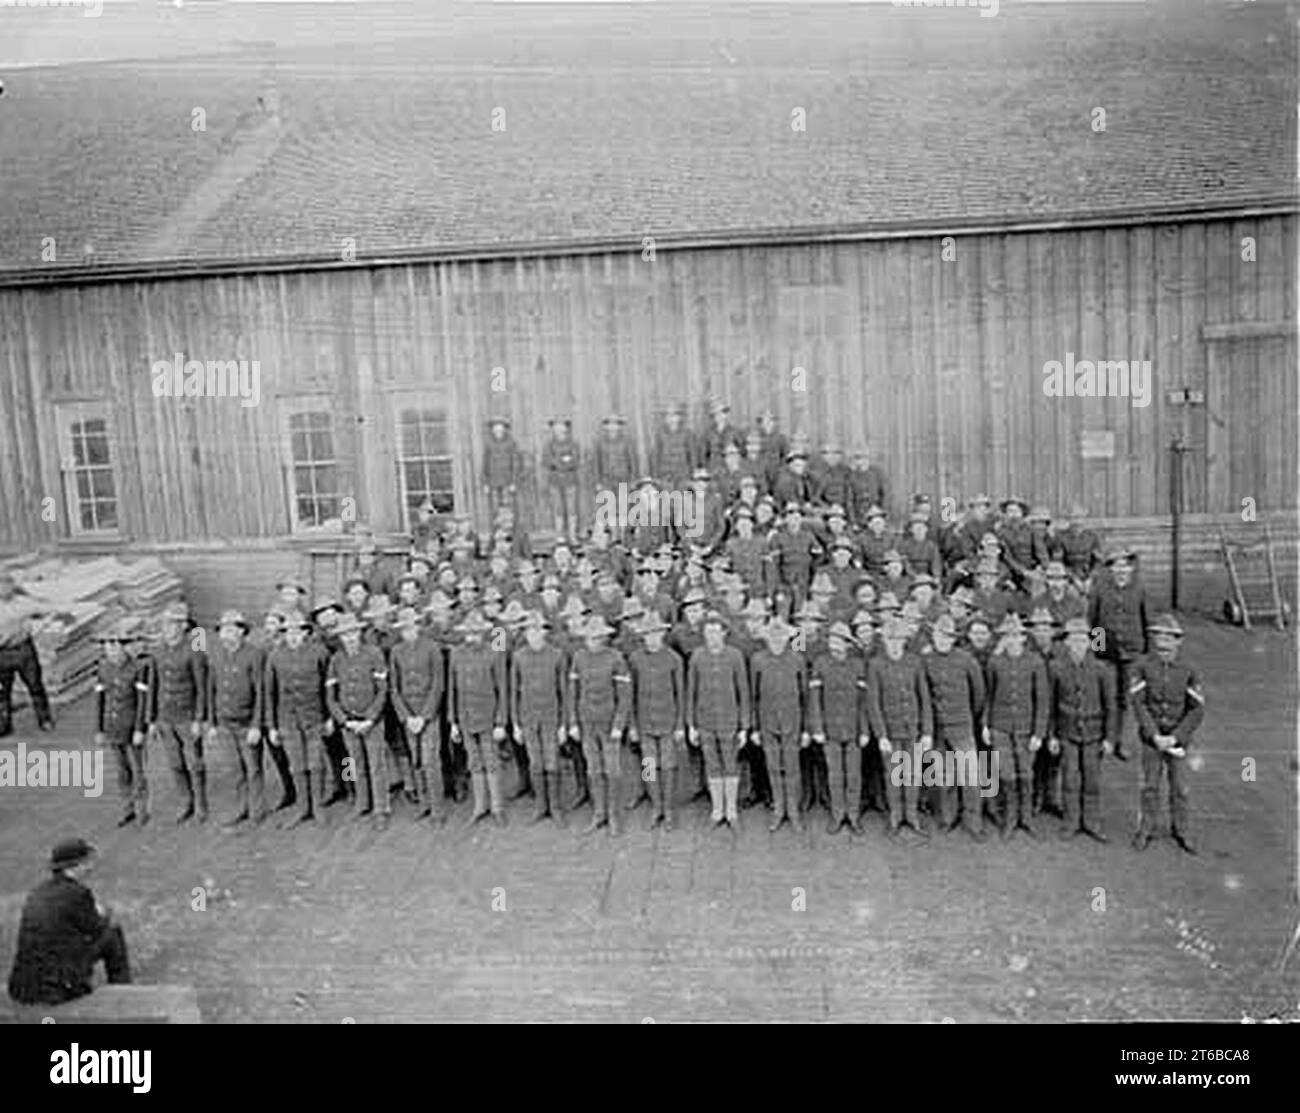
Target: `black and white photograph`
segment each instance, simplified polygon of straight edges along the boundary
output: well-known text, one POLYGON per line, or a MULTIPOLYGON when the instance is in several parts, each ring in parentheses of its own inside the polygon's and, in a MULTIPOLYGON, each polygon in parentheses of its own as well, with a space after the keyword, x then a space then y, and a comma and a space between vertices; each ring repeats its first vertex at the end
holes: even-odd
MULTIPOLYGON (((606 0, 0 0, 0 976, 0 1022, 60 1032, 38 1084, 114 1082, 147 1093, 149 1066, 85 1048, 154 1025, 774 1024, 1007 1025, 980 1053, 1050 1071, 1017 1029, 1126 1026, 1081 1086, 1241 1088, 1253 1080, 1243 1026, 1300 1022, 1300 831, 1297 708, 1299 7, 1283 0, 606 0), (1218 1044, 1171 1037, 1154 1022, 1219 1026, 1218 1044)), ((356 1029, 382 1067, 405 1079, 421 1057, 356 1029)), ((222 1057, 260 1055, 235 1032, 222 1057)))

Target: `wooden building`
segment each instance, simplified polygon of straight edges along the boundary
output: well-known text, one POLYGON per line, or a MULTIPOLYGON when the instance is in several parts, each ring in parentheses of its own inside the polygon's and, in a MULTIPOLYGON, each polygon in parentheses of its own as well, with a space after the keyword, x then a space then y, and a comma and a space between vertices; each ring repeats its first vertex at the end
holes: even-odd
MULTIPOLYGON (((557 139, 521 124, 487 154, 482 136, 446 148, 453 161, 467 148, 499 177, 452 170, 449 190, 428 188, 433 236, 408 236, 381 201, 373 213, 322 163, 331 144, 297 142, 346 98, 322 109, 312 67, 280 50, 271 63, 231 60, 232 72, 256 75, 257 108, 228 91, 230 127, 193 181, 162 201, 150 228, 58 227, 56 241, 87 244, 73 264, 39 261, 33 229, 0 263, 0 552, 44 547, 167 550, 216 595, 336 543, 360 518, 381 534, 402 534, 420 498, 483 518, 478 468, 489 415, 509 415, 525 453, 539 459, 549 415, 572 414, 578 443, 589 448, 605 413, 623 411, 643 452, 665 407, 686 400, 701 424, 707 399, 725 398, 742 424, 770 406, 784 429, 870 451, 891 478, 897 511, 913 489, 961 501, 977 491, 1020 495, 1063 512, 1073 501, 1147 548, 1155 575, 1164 567, 1173 441, 1180 438, 1191 564, 1210 572, 1206 543, 1220 523, 1239 523, 1245 498, 1293 545, 1297 488, 1295 113, 1261 120, 1259 98, 1292 96, 1294 28, 1264 4, 1231 27, 1257 53, 1246 61, 1214 12, 1200 13, 1168 41, 1158 13, 1077 12, 1077 35, 1095 34, 1099 58, 1121 30, 1146 46, 1144 82, 1119 83, 1126 58, 1112 59, 1111 120, 1103 134, 1090 128, 1088 52, 1042 111, 1041 138, 1007 107, 987 150, 1012 159, 1014 189, 952 145, 901 142, 881 148, 881 166, 858 171, 853 122, 863 91, 841 87, 864 50, 898 60, 917 50, 911 12, 864 12, 861 39, 811 80, 764 67, 763 48, 794 33, 767 17, 738 27, 726 53, 754 51, 753 67, 717 71, 715 31, 697 35, 700 58, 623 60, 577 79, 584 101, 555 89, 552 103, 591 113, 680 67, 669 87, 700 85, 636 118, 637 145, 611 139, 546 159, 557 139), (734 141, 798 193, 780 221, 749 211, 768 185, 740 182, 724 149, 714 177, 673 179, 674 140, 697 162, 703 140, 674 130, 713 96, 770 101, 780 120, 734 141), (1148 398, 1049 397, 1043 365, 1070 360, 1150 362, 1148 398), (258 399, 156 396, 154 365, 173 360, 257 362, 258 399), (1161 108, 1188 95, 1180 60, 1190 38, 1214 56, 1208 67, 1249 68, 1253 79, 1207 90, 1216 144, 1208 145, 1197 103, 1185 104, 1186 130, 1170 128, 1161 108), (652 133, 663 181, 644 183, 644 210, 625 211, 639 168, 618 172, 652 133), (551 219, 566 178, 586 219, 551 219), (301 192, 318 170, 327 180, 324 209, 301 192), (808 103, 806 141, 788 121, 801 93, 808 103), (457 227, 448 192, 472 215, 457 227)), ((1009 98, 983 66, 958 64, 987 21, 947 13, 924 43, 929 83, 925 101, 883 95, 886 110, 960 104, 978 82, 1009 98)), ((1057 25, 1026 14, 997 43, 1014 91, 1042 99, 1057 25)), ((356 107, 370 172, 413 181, 422 165, 399 127, 375 141, 373 119, 356 107)), ((150 96, 174 107, 224 68, 219 58, 186 73, 163 65, 150 96)), ((475 112, 500 99, 524 116, 535 97, 529 69, 491 80, 475 112)), ((73 96, 69 75, 34 72, 7 112, 73 96)), ((462 75, 450 61, 395 73, 388 55, 374 78, 447 89, 462 75)), ((27 142, 37 158, 42 128, 0 123, 0 143, 27 142)), ((934 114, 951 139, 990 122, 977 112, 949 122, 934 114)), ((82 88, 132 80, 110 67, 89 67, 82 88)), ((2 206, 19 229, 22 199, 7 191, 2 206)))

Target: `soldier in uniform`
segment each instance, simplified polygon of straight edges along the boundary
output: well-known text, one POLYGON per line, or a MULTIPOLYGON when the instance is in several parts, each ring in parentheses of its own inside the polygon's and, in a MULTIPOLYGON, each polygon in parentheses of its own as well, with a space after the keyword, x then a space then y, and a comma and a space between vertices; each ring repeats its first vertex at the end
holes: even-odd
POLYGON ((206 655, 195 650, 186 636, 189 620, 189 610, 183 602, 167 606, 162 615, 160 640, 151 655, 148 721, 151 733, 161 746, 184 802, 176 817, 177 824, 196 816, 199 822, 206 821, 208 810, 206 775, 203 750, 203 722, 206 716, 207 674, 206 655))
POLYGON ((1026 634, 1020 615, 1011 613, 1001 622, 999 651, 990 658, 987 670, 988 700, 984 740, 997 753, 999 764, 998 792, 1001 799, 1002 835, 1009 840, 1019 828, 1032 837, 1038 837, 1031 820, 1032 767, 1046 733, 1048 710, 1047 669, 1039 655, 1025 652, 1026 634))
POLYGON ((854 515, 852 521, 860 528, 866 524, 865 514, 870 508, 886 506, 888 501, 888 489, 883 472, 870 461, 869 453, 865 449, 853 453, 850 477, 853 493, 850 501, 854 515))
POLYGON ((757 429, 760 435, 760 459, 765 481, 764 488, 770 490, 783 464, 787 459, 789 443, 786 437, 778 429, 775 414, 768 408, 760 414, 757 420, 757 429))
POLYGON ((750 717, 749 692, 746 664, 739 650, 725 643, 726 627, 721 615, 714 612, 706 616, 704 625, 705 645, 692 653, 688 664, 686 717, 689 743, 703 751, 712 809, 711 819, 716 827, 727 821, 734 829, 738 821, 738 789, 737 749, 745 742, 750 717))
POLYGON ((1139 828, 1132 843, 1136 849, 1144 850, 1153 836, 1162 776, 1167 776, 1172 838, 1186 853, 1197 853, 1190 835, 1184 762, 1192 736, 1204 718, 1204 697, 1196 670, 1178 658, 1184 631, 1174 615, 1163 613, 1149 629, 1155 651, 1133 670, 1130 694, 1137 716, 1142 747, 1141 756, 1142 789, 1139 828))
POLYGON ((489 435, 484 443, 481 481, 487 489, 490 512, 495 515, 499 508, 505 506, 513 510, 516 493, 523 480, 524 470, 522 455, 510 431, 510 421, 507 417, 497 416, 488 421, 489 435))
MULTIPOLYGON (((265 661, 263 702, 272 751, 283 754, 295 784, 299 813, 287 824, 291 829, 316 819, 316 804, 323 808, 337 798, 336 793, 326 797, 327 767, 329 763, 325 747, 325 735, 331 724, 326 701, 326 672, 331 657, 323 645, 309 638, 308 619, 296 612, 286 617, 283 643, 271 650, 265 661)), ((354 761, 354 769, 358 777, 365 763, 354 761)), ((357 620, 350 617, 344 625, 350 625, 357 620)))
POLYGON ((775 474, 771 484, 772 496, 778 505, 787 506, 792 503, 802 506, 811 501, 812 489, 812 480, 807 471, 808 460, 806 451, 801 448, 793 448, 786 454, 786 466, 775 474))
POLYGON ((626 420, 622 415, 613 414, 606 417, 602 423, 602 432, 594 451, 596 488, 616 493, 621 484, 632 485, 637 477, 636 453, 634 445, 626 432, 626 420))
POLYGON ((543 457, 543 471, 546 476, 551 499, 555 533, 576 542, 579 511, 577 503, 580 451, 571 434, 572 424, 569 418, 556 418, 551 423, 551 436, 545 447, 543 457))
POLYGON ((123 827, 135 821, 142 827, 149 821, 148 788, 145 764, 145 713, 148 684, 141 662, 127 654, 124 630, 120 623, 98 636, 102 654, 98 665, 95 685, 96 705, 95 745, 99 748, 110 744, 116 761, 118 789, 123 807, 116 826, 123 827))
POLYGON ((803 794, 800 755, 810 743, 810 734, 805 730, 808 696, 805 657, 790 650, 790 643, 797 630, 780 618, 774 618, 764 629, 765 648, 758 649, 750 663, 752 730, 749 741, 762 749, 772 791, 774 815, 768 830, 775 832, 788 819, 794 829, 801 832, 804 828, 800 805, 803 794))
POLYGON ((442 704, 445 667, 441 645, 421 629, 419 612, 410 607, 398 610, 395 624, 400 640, 389 653, 390 700, 405 738, 406 746, 414 762, 412 776, 416 805, 416 820, 434 815, 434 822, 440 825, 447 819, 443 807, 445 789, 440 750, 439 712, 442 704))
POLYGON ((525 642, 511 657, 509 679, 510 715, 516 743, 525 748, 534 780, 535 809, 532 822, 539 822, 549 816, 563 827, 563 808, 560 792, 560 748, 567 736, 565 725, 570 717, 567 705, 567 665, 564 652, 547 641, 548 620, 538 612, 530 612, 523 624, 525 642))
POLYGON ((1108 841, 1100 823, 1101 755, 1110 753, 1119 727, 1119 714, 1112 671, 1089 652, 1091 632, 1086 619, 1071 619, 1065 626, 1065 652, 1049 664, 1049 746, 1053 751, 1064 750, 1061 763, 1064 795, 1064 821, 1059 834, 1065 840, 1083 832, 1101 843, 1108 841))
POLYGON ((656 438, 653 457, 650 470, 668 490, 680 490, 685 488, 697 460, 694 438, 684 425, 685 408, 679 404, 668 409, 664 423, 656 438))
POLYGON ((853 834, 863 834, 861 823, 863 752, 870 741, 863 706, 866 673, 864 659, 850 654, 851 634, 844 622, 834 622, 828 631, 827 651, 818 655, 813 662, 809 680, 809 725, 813 742, 823 749, 827 768, 831 801, 831 813, 827 829, 830 834, 838 833, 846 822, 853 834))
POLYGON ((1028 503, 1018 497, 1008 497, 1000 503, 1001 520, 994 531, 1002 545, 1005 558, 1017 585, 1023 586, 1026 574, 1038 564, 1038 554, 1035 549, 1033 534, 1025 517, 1030 511, 1028 503))
POLYGON ((376 646, 362 643, 362 622, 353 615, 345 615, 335 627, 342 647, 330 658, 325 681, 327 705, 334 721, 342 731, 357 782, 354 816, 358 819, 377 810, 376 822, 381 828, 387 826, 392 814, 388 786, 388 747, 379 721, 387 700, 388 670, 383 654, 376 646))
MULTIPOLYGON (((973 657, 965 651, 955 647, 956 628, 950 616, 942 615, 931 626, 932 652, 923 658, 923 669, 928 684, 936 732, 946 750, 961 754, 973 754, 977 752, 975 730, 983 712, 986 692, 982 671, 973 657)), ((987 838, 982 825, 982 801, 978 784, 961 785, 962 822, 975 842, 983 842, 987 838)), ((945 784, 941 797, 946 827, 953 830, 958 824, 954 786, 945 784)), ((972 767, 968 764, 963 767, 969 776, 972 767)))
POLYGON ((928 516, 924 511, 914 511, 909 518, 906 536, 899 541, 897 546, 906 563, 909 573, 913 575, 928 574, 938 581, 943 575, 943 563, 938 544, 930 537, 930 524, 928 516))
POLYGON ((718 401, 711 408, 711 423, 709 429, 701 439, 702 453, 697 463, 715 474, 721 471, 725 452, 728 445, 734 445, 738 450, 741 442, 740 434, 730 422, 730 407, 726 402, 718 401))
POLYGON ((448 687, 452 742, 466 749, 475 806, 468 822, 472 824, 490 814, 499 827, 507 823, 500 773, 501 760, 498 744, 505 739, 509 699, 506 653, 485 641, 491 626, 479 611, 471 611, 457 629, 465 641, 451 651, 448 687))
POLYGON ((1068 619, 1078 617, 1087 617, 1088 603, 1074 588, 1069 582, 1067 570, 1061 561, 1048 561, 1045 570, 1046 591, 1042 598, 1036 601, 1048 610, 1057 625, 1063 625, 1068 619))
POLYGON ((607 643, 614 629, 598 615, 590 619, 584 629, 584 644, 573 654, 570 670, 570 737, 581 743, 589 774, 594 814, 582 834, 589 834, 608 823, 612 835, 621 832, 621 739, 627 724, 631 680, 625 658, 607 643))
POLYGON ((784 527, 774 535, 771 542, 779 582, 788 589, 797 606, 807 598, 813 564, 821 554, 821 548, 812 529, 804 527, 802 510, 799 504, 791 502, 786 505, 784 527))
POLYGON ((644 646, 633 651, 627 659, 631 681, 631 724, 629 734, 640 744, 642 757, 641 779, 650 786, 653 811, 647 828, 652 829, 662 821, 665 830, 672 830, 675 822, 676 776, 679 750, 685 738, 685 672, 682 658, 665 644, 665 632, 670 628, 660 615, 651 612, 638 625, 638 631, 644 639, 644 646))
MULTIPOLYGON (((899 833, 905 821, 915 836, 928 837, 918 806, 922 781, 920 763, 933 748, 933 714, 929 687, 920 657, 908 651, 909 626, 898 617, 885 621, 882 632, 883 652, 871 657, 866 666, 866 717, 885 763, 892 766, 894 752, 904 755, 910 775, 901 778, 891 767, 886 780, 890 833, 899 833)), ((864 731, 862 738, 864 746, 867 736, 864 731)))
POLYGON ((1074 587, 1086 594, 1091 587, 1091 579, 1102 559, 1101 541, 1099 535, 1087 525, 1087 510, 1082 504, 1076 503, 1070 507, 1066 528, 1055 533, 1055 543, 1059 548, 1060 558, 1074 582, 1074 587))
POLYGON ((1147 653, 1147 619, 1145 591, 1134 575, 1132 552, 1119 550, 1107 555, 1105 562, 1109 573, 1107 577, 1094 577, 1089 605, 1091 627, 1104 631, 1104 643, 1100 656, 1114 668, 1119 718, 1118 734, 1113 737, 1116 758, 1126 760, 1123 744, 1127 724, 1128 694, 1131 672, 1137 661, 1147 653))
POLYGON ((822 463, 817 478, 813 501, 829 506, 836 505, 847 509, 847 516, 852 517, 855 493, 851 468, 844 462, 843 452, 839 445, 832 442, 824 445, 822 463))
POLYGON ((741 446, 734 442, 728 442, 723 449, 721 464, 710 474, 724 508, 729 506, 739 498, 741 482, 749 475, 743 470, 741 446))
POLYGON ((241 612, 227 609, 220 617, 217 628, 218 640, 209 657, 207 707, 208 716, 207 743, 214 748, 223 739, 233 747, 238 764, 235 811, 222 826, 234 826, 250 818, 260 824, 266 817, 262 741, 263 717, 263 684, 266 660, 261 650, 247 640, 249 625, 241 612))
POLYGON ((869 577, 880 578, 885 572, 889 554, 896 552, 894 540, 887 532, 887 519, 885 511, 878 505, 873 505, 865 511, 864 518, 867 532, 860 542, 859 551, 864 571, 869 577))

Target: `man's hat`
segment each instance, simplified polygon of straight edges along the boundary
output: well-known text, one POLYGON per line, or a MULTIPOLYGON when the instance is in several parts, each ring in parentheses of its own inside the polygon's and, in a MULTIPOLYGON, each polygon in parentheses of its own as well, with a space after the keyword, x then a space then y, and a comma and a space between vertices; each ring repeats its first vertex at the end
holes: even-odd
POLYGON ((938 633, 950 637, 955 638, 957 633, 956 624, 951 615, 943 614, 935 618, 931 624, 931 629, 934 633, 938 633))
POLYGON ((854 548, 854 544, 852 540, 845 536, 839 536, 832 540, 830 547, 831 551, 843 550, 852 552, 854 548))
POLYGON ((687 591, 682 600, 682 606, 689 606, 694 604, 707 602, 707 594, 702 588, 694 587, 687 591))
POLYGON ((754 517, 753 510, 748 506, 742 504, 736 507, 732 512, 732 517, 737 520, 744 519, 752 521, 754 517))
POLYGON ((634 629, 637 634, 644 635, 655 632, 660 632, 668 630, 670 626, 657 611, 647 611, 635 625, 634 629))
POLYGON ((1010 496, 1002 500, 999 504, 999 508, 1001 512, 1005 513, 1008 507, 1012 505, 1016 505, 1020 508, 1022 515, 1027 515, 1030 511, 1030 507, 1027 501, 1017 496, 1010 496))
POLYGON ((1040 505, 1032 508, 1027 515, 1028 521, 1039 521, 1050 522, 1052 519, 1051 512, 1045 507, 1040 505))
POLYGON ((938 582, 933 576, 928 573, 923 572, 916 575, 913 579, 909 587, 909 591, 913 591, 920 586, 929 586, 933 588, 937 588, 938 582))
POLYGON ((1020 615, 1015 612, 1009 612, 1004 618, 997 628, 997 633, 1004 635, 1011 634, 1025 634, 1025 627, 1020 615))
POLYGON ((959 602, 966 605, 972 604, 974 600, 974 595, 970 588, 965 585, 959 585, 950 593, 950 599, 955 602, 959 602))
POLYGON ((614 413, 605 417, 601 423, 605 426, 611 426, 618 427, 626 425, 626 419, 622 414, 614 413))
POLYGON ((1067 576, 1067 571, 1064 564, 1060 561, 1049 561, 1045 569, 1045 575, 1047 579, 1065 579, 1067 576))
POLYGON ((583 626, 581 632, 583 637, 589 638, 598 637, 606 637, 613 634, 616 630, 607 623, 602 615, 596 613, 583 626))
POLYGON ((791 513, 802 513, 802 507, 797 501, 791 500, 786 503, 783 513, 787 515, 791 513))
POLYGON ((839 503, 830 505, 826 512, 827 519, 837 518, 846 518, 846 514, 844 509, 839 503))
POLYGON ((724 447, 723 451, 724 455, 740 455, 742 450, 741 450, 740 446, 733 441, 728 441, 724 447))
POLYGON ((408 627, 417 628, 420 624, 420 614, 415 608, 409 607, 403 607, 398 609, 396 617, 393 623, 394 628, 399 629, 408 627))
POLYGON ((369 622, 389 617, 396 607, 386 595, 380 594, 371 598, 363 613, 362 618, 369 622))
POLYGON ((579 595, 575 594, 569 596, 559 613, 564 618, 580 616, 587 614, 589 610, 588 606, 579 595))
POLYGON ((566 416, 557 416, 551 418, 548 424, 553 428, 558 425, 567 428, 572 428, 572 419, 566 416))
POLYGON ((1104 563, 1108 566, 1111 566, 1118 562, 1133 563, 1135 556, 1134 551, 1127 549, 1116 549, 1107 553, 1104 559, 1104 563))
POLYGON ((887 515, 883 508, 877 505, 873 505, 866 511, 865 520, 869 522, 874 518, 887 519, 887 515))
POLYGON ((909 524, 920 524, 928 527, 930 524, 930 517, 925 511, 913 511, 908 518, 909 524))
POLYGON ((478 609, 472 609, 465 618, 456 628, 459 632, 467 634, 482 634, 491 629, 491 624, 478 609))
POLYGON ((1080 634, 1091 635, 1091 629, 1086 619, 1079 617, 1075 617, 1067 620, 1064 624, 1064 633, 1068 636, 1072 634, 1080 634))
POLYGON ((760 596, 755 596, 748 601, 741 612, 744 617, 751 619, 755 619, 766 618, 769 612, 769 605, 766 599, 760 596))
POLYGON ((641 598, 635 595, 630 595, 623 599, 622 608, 618 618, 622 621, 642 617, 646 612, 646 608, 641 598))
POLYGON ((1185 635, 1183 628, 1174 614, 1167 612, 1159 615, 1155 621, 1148 626, 1148 632, 1152 634, 1164 634, 1181 638, 1185 635))
POLYGON ((703 622, 704 626, 714 625, 723 627, 725 629, 727 624, 725 618, 718 611, 710 611, 706 613, 703 622))
POLYGON ((487 421, 488 428, 496 425, 500 425, 508 429, 511 427, 511 420, 507 417, 498 415, 490 417, 487 421))
POLYGON ((980 537, 979 544, 979 548, 995 548, 999 550, 1002 548, 1002 543, 997 534, 990 530, 986 530, 980 537))
POLYGON ((827 631, 827 638, 838 638, 850 642, 856 641, 848 624, 843 621, 836 621, 831 624, 827 631))
POLYGON ((500 614, 501 621, 507 624, 518 624, 524 622, 527 618, 529 611, 519 599, 511 598, 500 614))
POLYGON ((968 501, 967 506, 971 508, 978 506, 991 506, 992 501, 988 495, 980 492, 968 501))
POLYGON ((112 643, 123 643, 130 639, 124 636, 123 623, 119 620, 106 626, 96 634, 95 639, 99 644, 112 643))
POLYGON ((240 610, 230 609, 222 612, 217 625, 218 630, 229 627, 241 627, 246 632, 250 629, 249 624, 244 615, 240 610))
POLYGON ((878 612, 893 611, 898 611, 901 605, 895 594, 892 592, 887 591, 880 594, 875 607, 878 612))
POLYGON ((549 630, 551 625, 547 617, 540 611, 527 611, 520 620, 519 625, 525 631, 532 629, 549 630))
POLYGON ((835 590, 835 586, 830 576, 823 570, 816 573, 813 577, 810 587, 811 594, 834 594, 835 590))
POLYGON ((786 454, 786 461, 791 462, 797 459, 807 459, 807 453, 805 449, 796 446, 789 449, 786 454))
POLYGON ((345 612, 334 626, 334 634, 340 636, 350 633, 359 632, 364 629, 364 625, 356 615, 350 612, 345 612))
POLYGON ((932 500, 930 495, 925 492, 915 492, 912 497, 912 502, 913 506, 918 507, 926 505, 932 505, 932 500))
MULTIPOLYGON (((739 483, 740 487, 751 486, 757 487, 757 479, 753 474, 746 472, 739 478, 739 483)), ((739 508, 748 511, 749 507, 743 507, 739 508)))
POLYGON ((901 554, 897 549, 891 549, 886 552, 883 557, 884 564, 896 563, 902 566, 905 562, 901 554))
POLYGON ((820 607, 811 599, 806 599, 794 616, 796 619, 803 620, 820 621, 825 617, 820 607))
POLYGON ((799 630, 778 616, 773 618, 764 624, 760 635, 767 641, 777 640, 788 642, 799 630))
POLYGON ((62 840, 55 845, 51 854, 50 867, 57 870, 77 865, 96 854, 96 849, 84 839, 74 837, 62 840))
POLYGON ((291 577, 279 580, 276 584, 276 590, 280 591, 287 587, 292 587, 299 595, 307 595, 308 591, 304 584, 299 580, 291 577))
POLYGON ((357 576, 350 576, 344 582, 342 592, 346 596, 353 586, 360 586, 366 589, 367 593, 370 591, 369 584, 363 577, 357 576))
POLYGON ((1045 607, 1036 607, 1030 613, 1028 622, 1031 627, 1040 627, 1044 626, 1055 627, 1056 623, 1053 615, 1049 609, 1045 607))
POLYGON ((190 616, 188 605, 181 601, 177 601, 167 605, 163 610, 160 617, 163 621, 178 621, 183 623, 188 621, 190 616))
POLYGON ((986 614, 981 611, 976 611, 967 619, 967 629, 977 626, 982 626, 991 630, 992 624, 986 614))

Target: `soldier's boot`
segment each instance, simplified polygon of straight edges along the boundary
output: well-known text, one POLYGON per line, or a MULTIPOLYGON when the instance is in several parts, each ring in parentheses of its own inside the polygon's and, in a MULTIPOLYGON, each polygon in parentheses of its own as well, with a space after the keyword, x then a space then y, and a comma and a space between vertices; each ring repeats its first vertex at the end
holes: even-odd
POLYGON ((805 829, 803 815, 798 805, 802 793, 799 775, 796 766, 796 771, 786 779, 786 808, 792 828, 797 832, 802 833, 805 829))
POLYGON ((491 815, 496 826, 505 827, 508 821, 505 809, 504 794, 501 779, 501 774, 499 770, 485 774, 489 793, 491 815))
POLYGON ((845 789, 841 783, 836 783, 831 786, 831 797, 830 814, 828 818, 826 830, 828 834, 838 834, 847 818, 845 795, 845 789))
POLYGON ((605 780, 604 775, 596 774, 591 778, 590 791, 593 806, 593 810, 590 822, 582 829, 581 834, 590 834, 606 824, 608 819, 605 780))
POLYGON ((694 746, 689 752, 689 759, 695 772, 697 788, 692 797, 692 802, 704 799, 712 800, 712 792, 710 781, 707 777, 703 757, 698 748, 694 746))
POLYGON ((282 785, 282 796, 276 807, 276 811, 284 810, 293 806, 296 802, 296 789, 288 763, 288 756, 283 746, 267 746, 270 752, 282 785))
POLYGON ((575 778, 575 795, 567 810, 573 811, 592 800, 585 760, 579 751, 574 756, 573 763, 575 778))
POLYGON ((466 825, 470 826, 489 814, 488 791, 485 773, 471 773, 471 785, 473 797, 473 810, 466 825))
POLYGON ((533 775, 536 782, 533 789, 535 800, 534 811, 530 821, 535 824, 551 816, 552 812, 551 800, 555 792, 554 786, 555 774, 550 773, 543 770, 537 770, 533 775))
POLYGON ((621 803, 623 795, 623 784, 621 775, 610 774, 607 779, 608 785, 608 799, 607 808, 608 824, 611 835, 618 835, 622 833, 623 816, 621 814, 621 803))
POLYGON ((515 787, 510 797, 512 801, 532 795, 537 796, 539 786, 533 783, 535 778, 539 783, 544 775, 543 770, 534 770, 516 755, 515 765, 517 778, 515 787))
POLYGON ((203 823, 207 821, 209 813, 207 791, 207 777, 206 770, 200 770, 193 774, 196 804, 195 809, 195 818, 197 822, 203 823))
POLYGON ((725 817, 729 825, 734 829, 738 826, 739 778, 738 774, 723 778, 723 788, 725 811, 725 817))
POLYGON ((970 837, 977 842, 984 842, 988 839, 983 828, 982 811, 982 801, 979 788, 975 786, 962 786, 961 795, 964 815, 962 821, 970 837))
POLYGON ((785 786, 785 775, 779 770, 773 770, 770 775, 770 782, 773 804, 772 802, 773 817, 769 824, 769 832, 776 832, 787 819, 787 798, 785 786))
POLYGON ((420 802, 420 795, 412 758, 409 754, 402 754, 397 756, 398 776, 403 787, 403 794, 408 802, 418 807, 420 802))
POLYGON ((190 773, 184 768, 174 769, 174 778, 177 789, 183 799, 183 804, 176 814, 175 821, 178 825, 185 822, 195 815, 195 798, 190 773))
POLYGON ((671 831, 676 825, 675 807, 677 782, 676 769, 665 771, 666 781, 662 782, 661 797, 664 831, 671 831))
POLYGON ((663 820, 664 806, 663 801, 664 795, 663 788, 666 772, 661 769, 655 769, 655 776, 648 784, 649 793, 651 801, 651 814, 647 823, 647 830, 652 830, 663 820))
POLYGON ((222 821, 222 826, 228 828, 234 827, 249 819, 249 812, 248 799, 249 793, 247 784, 243 783, 236 786, 236 810, 222 821))
POLYGON ((303 772, 295 775, 295 788, 300 807, 298 813, 287 826, 291 829, 313 821, 315 817, 314 813, 311 777, 310 772, 303 772))
POLYGON ((722 823, 724 819, 724 800, 723 779, 719 777, 709 777, 707 781, 709 798, 711 803, 710 821, 715 825, 722 823))
POLYGON ((413 780, 416 807, 414 817, 417 821, 428 817, 432 811, 432 801, 430 793, 429 779, 425 768, 421 767, 413 770, 413 780))

